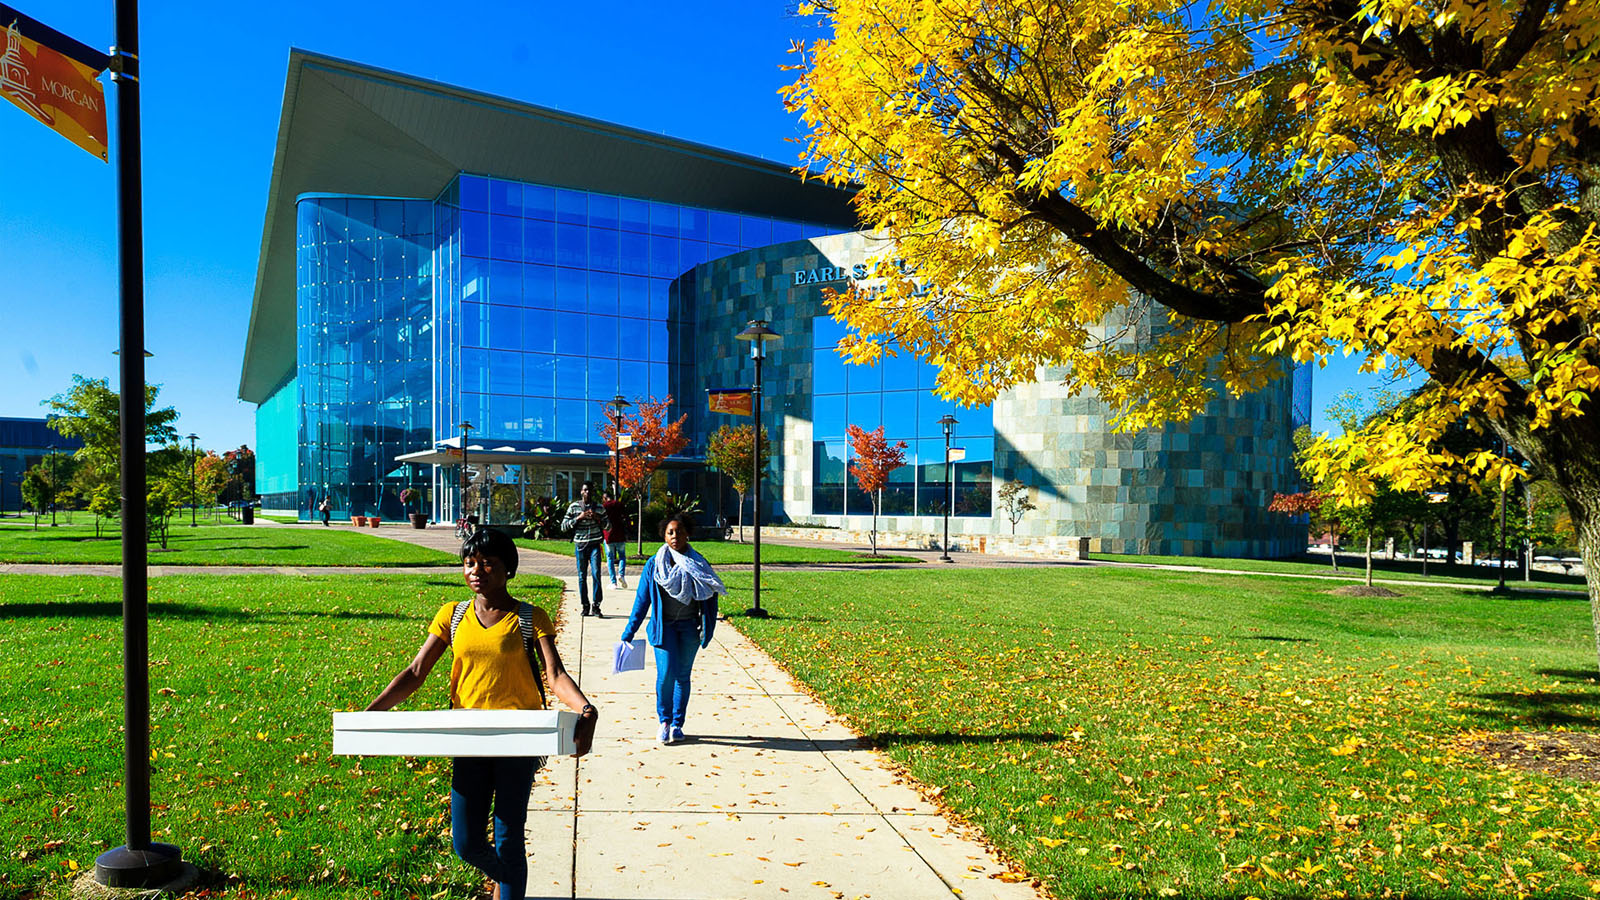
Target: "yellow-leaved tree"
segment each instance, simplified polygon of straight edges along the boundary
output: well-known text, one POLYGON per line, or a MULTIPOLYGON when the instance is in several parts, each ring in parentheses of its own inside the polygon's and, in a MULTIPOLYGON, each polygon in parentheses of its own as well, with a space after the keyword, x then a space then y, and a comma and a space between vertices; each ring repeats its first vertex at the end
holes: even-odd
POLYGON ((1250 392, 1297 362, 1353 352, 1367 368, 1425 376, 1424 411, 1401 422, 1382 417, 1314 447, 1322 482, 1348 501, 1369 496, 1378 480, 1402 491, 1428 487, 1459 466, 1509 481, 1520 471, 1492 449, 1451 454, 1438 439, 1463 418, 1491 430, 1559 490, 1570 510, 1587 571, 1600 651, 1600 420, 1592 411, 1600 378, 1600 4, 1555 0, 1148 0, 833 0, 799 7, 824 25, 826 38, 795 46, 797 79, 784 93, 811 129, 806 162, 834 182, 855 184, 862 220, 892 239, 896 266, 878 265, 872 285, 834 296, 833 311, 859 333, 841 352, 867 362, 892 341, 940 365, 940 392, 975 404, 1034 376, 1038 365, 1069 366, 1072 387, 1099 393, 1126 431, 1196 414, 1220 391, 1250 392), (1096 326, 1123 305, 1148 306, 1162 326, 1134 342, 1096 326))

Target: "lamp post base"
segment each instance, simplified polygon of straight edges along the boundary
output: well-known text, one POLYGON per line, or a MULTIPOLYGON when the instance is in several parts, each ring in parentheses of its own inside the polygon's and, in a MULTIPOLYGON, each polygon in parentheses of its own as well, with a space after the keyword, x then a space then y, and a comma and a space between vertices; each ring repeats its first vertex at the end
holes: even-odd
POLYGON ((181 877, 185 870, 180 851, 175 845, 152 842, 146 850, 133 850, 124 845, 112 849, 96 858, 93 878, 97 883, 108 887, 149 889, 168 885, 181 877))
POLYGON ((753 607, 745 611, 745 616, 751 618, 770 618, 770 613, 766 610, 759 607, 753 607))
POLYGON ((954 562, 953 558, 946 551, 939 556, 938 559, 943 562, 950 563, 954 562))

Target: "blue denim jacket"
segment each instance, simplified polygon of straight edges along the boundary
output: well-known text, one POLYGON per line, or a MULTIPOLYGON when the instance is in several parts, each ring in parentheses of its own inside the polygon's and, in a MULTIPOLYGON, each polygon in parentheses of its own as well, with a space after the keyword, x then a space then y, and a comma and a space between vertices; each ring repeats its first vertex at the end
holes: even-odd
MULTIPOLYGON (((646 629, 646 639, 654 648, 663 646, 662 624, 663 620, 662 610, 665 594, 655 580, 656 558, 654 554, 645 564, 638 578, 638 586, 632 612, 624 628, 621 640, 626 641, 632 640, 648 611, 649 619, 646 629)), ((713 597, 701 604, 700 643, 702 648, 709 646, 718 614, 718 598, 713 597)))

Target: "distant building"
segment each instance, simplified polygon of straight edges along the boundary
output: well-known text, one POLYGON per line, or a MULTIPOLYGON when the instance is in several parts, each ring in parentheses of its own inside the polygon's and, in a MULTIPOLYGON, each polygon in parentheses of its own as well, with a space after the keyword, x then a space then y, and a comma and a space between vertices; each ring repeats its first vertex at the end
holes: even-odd
POLYGON ((1039 508, 1018 526, 1019 535, 1088 537, 1092 551, 1271 556, 1303 550, 1303 529, 1264 510, 1274 492, 1294 490, 1291 431, 1309 418, 1309 371, 1295 372, 1250 398, 1218 400, 1196 420, 1135 435, 1112 434, 1103 403, 1065 396, 1058 371, 1041 370, 1039 382, 1005 391, 991 408, 961 409, 931 394, 932 368, 904 355, 876 367, 846 366, 832 349, 843 329, 822 308, 822 290, 839 287, 881 246, 859 229, 846 193, 759 159, 295 50, 291 57, 239 396, 257 405, 257 490, 266 508, 309 517, 325 495, 337 513, 401 517, 400 489, 418 488, 429 516, 447 522, 460 513, 460 423, 469 421, 468 460, 515 511, 527 495, 571 496, 583 480, 608 481, 607 451, 599 436, 606 400, 673 396, 688 419, 690 447, 664 467, 670 487, 695 493, 733 518, 730 493, 702 462, 706 441, 718 425, 749 421, 707 413, 704 391, 750 384, 749 346, 732 338, 751 319, 766 319, 781 336, 764 366, 765 425, 777 451, 762 503, 767 520, 853 526, 870 513, 867 499, 848 482, 847 423, 908 442, 908 463, 885 490, 883 528, 935 533, 953 494, 952 534, 1010 533, 994 505, 999 482, 1018 479, 1034 487, 1039 508), (954 443, 966 453, 945 489, 943 414, 958 418, 954 443))
POLYGON ((20 488, 22 478, 27 469, 40 462, 51 452, 70 454, 83 446, 78 439, 65 437, 49 427, 46 418, 0 417, 0 514, 14 514, 21 510, 23 503, 20 488))

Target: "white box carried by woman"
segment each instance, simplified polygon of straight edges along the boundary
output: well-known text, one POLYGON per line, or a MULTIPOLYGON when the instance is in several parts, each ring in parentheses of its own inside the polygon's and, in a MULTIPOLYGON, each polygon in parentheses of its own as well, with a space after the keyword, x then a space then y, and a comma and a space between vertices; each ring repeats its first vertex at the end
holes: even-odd
POLYGON ((333 713, 333 751, 334 755, 478 757, 565 756, 575 752, 575 732, 580 716, 567 710, 500 710, 456 709, 449 710, 348 712, 333 713))

